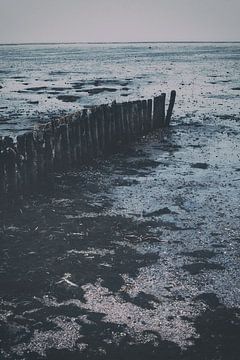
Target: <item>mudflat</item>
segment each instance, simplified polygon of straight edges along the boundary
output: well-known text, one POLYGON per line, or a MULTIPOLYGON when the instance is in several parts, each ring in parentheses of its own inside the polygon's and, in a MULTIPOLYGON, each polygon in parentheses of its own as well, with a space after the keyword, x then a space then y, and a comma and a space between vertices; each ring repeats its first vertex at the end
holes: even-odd
POLYGON ((0 277, 1 314, 0 319, 0 359, 161 359, 238 359, 240 348, 239 340, 240 322, 239 255, 240 143, 239 116, 225 112, 220 115, 207 112, 203 117, 193 115, 175 118, 170 128, 141 139, 133 145, 121 148, 109 157, 96 160, 87 166, 64 173, 56 174, 54 187, 46 192, 24 200, 10 209, 1 212, 0 229, 0 250, 1 254, 0 277))
POLYGON ((147 99, 164 92, 169 93, 173 89, 177 91, 178 100, 175 109, 175 117, 196 116, 201 117, 213 114, 222 115, 239 115, 240 77, 239 71, 240 43, 155 43, 105 44, 64 44, 0 45, 0 136, 10 135, 15 136, 34 128, 35 125, 49 121, 53 118, 85 108, 105 103, 131 101, 143 98, 147 99))

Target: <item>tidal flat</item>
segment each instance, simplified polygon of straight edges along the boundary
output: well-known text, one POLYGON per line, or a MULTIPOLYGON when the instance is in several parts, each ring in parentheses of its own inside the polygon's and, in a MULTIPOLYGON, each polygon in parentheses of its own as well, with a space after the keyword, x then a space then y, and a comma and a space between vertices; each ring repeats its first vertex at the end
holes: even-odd
MULTIPOLYGON (((92 61, 97 61, 96 54, 102 54, 98 75, 80 76, 75 67, 69 72, 69 63, 62 61, 62 67, 56 65, 56 49, 61 52, 66 45, 42 47, 55 62, 42 78, 48 79, 49 85, 61 87, 60 82, 51 83, 53 78, 72 77, 76 91, 82 88, 118 88, 117 91, 88 94, 73 103, 61 100, 47 101, 42 113, 46 114, 60 110, 59 103, 65 111, 74 111, 75 106, 91 106, 104 100, 121 99, 121 85, 132 90, 132 98, 152 96, 154 92, 177 89, 177 100, 172 122, 168 128, 149 135, 132 144, 115 148, 112 154, 94 160, 87 165, 69 171, 56 173, 52 187, 22 200, 0 213, 0 359, 28 360, 57 359, 160 359, 185 360, 220 359, 237 360, 239 356, 240 307, 239 260, 240 232, 239 228, 240 210, 240 135, 239 96, 237 88, 239 83, 239 44, 155 44, 129 45, 94 46, 92 61), (101 81, 101 68, 112 82, 101 81), (110 54, 114 65, 110 67, 110 54)), ((39 121, 32 116, 38 104, 25 103, 25 96, 41 103, 45 89, 10 94, 6 79, 0 91, 4 116, 10 116, 22 97, 25 111, 15 118, 15 134, 33 126, 39 121)), ((13 67, 14 76, 29 83, 26 87, 34 87, 35 83, 28 80, 13 67)), ((76 96, 74 91, 68 90, 57 90, 62 95, 76 96)), ((80 45, 74 45, 76 52, 71 55, 74 59, 80 51, 80 45)), ((2 123, 2 134, 13 134, 2 123)), ((82 56, 91 56, 83 46, 82 56)), ((18 48, 5 47, 10 53, 18 48)), ((2 69, 1 76, 7 78, 2 69)))

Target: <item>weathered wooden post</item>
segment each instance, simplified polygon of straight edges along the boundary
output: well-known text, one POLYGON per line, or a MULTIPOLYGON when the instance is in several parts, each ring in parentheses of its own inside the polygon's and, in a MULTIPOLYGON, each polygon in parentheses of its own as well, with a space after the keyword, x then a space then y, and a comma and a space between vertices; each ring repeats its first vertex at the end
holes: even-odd
POLYGON ((115 144, 116 130, 115 115, 114 110, 115 112, 115 107, 116 101, 114 101, 109 108, 109 112, 110 126, 110 148, 114 142, 115 144))
POLYGON ((72 124, 72 115, 70 115, 66 117, 67 124, 67 128, 68 146, 68 150, 69 162, 68 167, 71 167, 73 165, 74 161, 74 136, 72 124))
POLYGON ((118 111, 117 105, 115 100, 112 104, 112 123, 113 135, 112 139, 113 143, 116 143, 119 139, 119 126, 118 115, 117 111, 118 111))
POLYGON ((71 163, 71 153, 70 136, 70 116, 69 116, 65 118, 66 120, 66 138, 67 154, 67 166, 68 168, 71 163))
POLYGON ((60 141, 61 159, 61 168, 65 169, 68 167, 69 161, 69 157, 68 150, 69 148, 68 143, 68 139, 67 124, 65 124, 61 123, 59 131, 60 131, 60 141))
POLYGON ((88 157, 89 153, 88 152, 88 147, 89 137, 87 142, 87 132, 91 137, 90 128, 90 121, 91 113, 88 113, 88 112, 85 108, 82 113, 79 125, 80 131, 80 141, 81 151, 80 149, 81 154, 81 158, 82 162, 85 162, 88 157))
POLYGON ((53 153, 51 137, 52 137, 52 133, 50 128, 45 128, 43 133, 44 149, 44 156, 45 160, 44 165, 44 183, 46 183, 50 180, 51 180, 53 168, 53 153))
POLYGON ((160 97, 160 101, 159 118, 159 127, 162 128, 165 126, 165 107, 166 97, 166 93, 162 93, 160 97))
POLYGON ((120 102, 118 105, 118 115, 119 127, 119 131, 120 141, 121 143, 124 142, 125 138, 124 140, 124 133, 125 135, 124 129, 123 116, 122 105, 120 102))
POLYGON ((34 140, 33 134, 34 133, 30 132, 26 134, 26 159, 27 185, 28 189, 33 189, 37 180, 38 180, 37 172, 36 155, 34 140))
MULTIPOLYGON (((36 165, 36 169, 37 183, 42 183, 44 180, 45 163, 44 150, 44 149, 43 129, 42 127, 35 132, 34 131, 33 137, 34 143, 34 147, 36 154, 36 160, 35 158, 36 165)), ((26 177, 28 177, 28 173, 26 171, 26 177)), ((27 178, 26 185, 29 180, 27 178)), ((27 161, 27 157, 26 155, 26 159, 27 161)))
POLYGON ((25 134, 17 136, 17 141, 16 145, 17 149, 17 159, 18 179, 18 183, 19 191, 23 193, 26 189, 26 185, 27 181, 26 176, 27 176, 26 169, 26 134, 25 134))
POLYGON ((140 133, 140 118, 139 105, 140 101, 138 100, 136 101, 134 101, 134 112, 135 116, 134 120, 135 124, 135 139, 137 139, 139 137, 140 133))
POLYGON ((96 110, 96 123, 98 138, 98 146, 97 150, 98 154, 102 154, 103 148, 103 137, 102 120, 102 109, 100 105, 96 110))
POLYGON ((70 144, 72 147, 72 162, 75 167, 78 163, 78 158, 79 140, 78 121, 79 116, 79 112, 76 113, 72 115, 72 122, 71 126, 72 130, 72 141, 71 139, 70 144))
POLYGON ((110 115, 110 109, 108 105, 104 105, 103 109, 104 115, 103 114, 104 120, 104 125, 105 143, 105 151, 108 152, 109 150, 111 139, 110 137, 111 135, 110 120, 111 122, 110 115))
POLYGON ((137 133, 138 135, 142 135, 142 105, 141 100, 140 100, 136 102, 137 108, 137 126, 138 128, 137 133))
POLYGON ((93 108, 90 113, 89 119, 90 133, 86 128, 86 135, 88 139, 89 133, 91 134, 92 142, 92 147, 90 146, 88 146, 89 157, 92 158, 98 154, 99 144, 98 128, 97 123, 97 112, 96 108, 93 108))
POLYGON ((0 198, 3 198, 5 194, 5 169, 4 152, 4 142, 2 138, 0 136, 0 198))
POLYGON ((117 109, 117 113, 118 129, 118 139, 121 143, 123 140, 124 128, 122 118, 122 107, 120 103, 118 103, 116 107, 117 109))
POLYGON ((153 128, 153 123, 152 106, 153 102, 152 99, 148 99, 147 102, 147 132, 151 131, 153 128))
POLYGON ((176 91, 174 90, 171 91, 169 106, 168 107, 166 118, 165 121, 165 126, 169 126, 173 110, 174 105, 175 103, 176 95, 176 91))
POLYGON ((147 113, 147 110, 146 112, 147 106, 146 100, 142 100, 141 102, 142 112, 142 134, 145 135, 146 133, 146 125, 147 119, 146 121, 147 115, 146 117, 147 113))
POLYGON ((114 142, 115 132, 114 116, 113 109, 113 105, 111 104, 112 105, 108 108, 109 124, 109 150, 110 150, 113 143, 114 142))
POLYGON ((134 101, 131 103, 132 107, 132 122, 133 136, 133 140, 137 139, 136 138, 137 132, 137 113, 136 102, 134 101))
POLYGON ((16 149, 14 148, 14 144, 13 139, 8 136, 7 135, 4 139, 5 146, 4 155, 5 161, 6 181, 6 185, 7 195, 10 201, 11 200, 12 200, 16 194, 17 190, 17 182, 16 161, 16 149))
POLYGON ((167 94, 163 93, 162 94, 154 98, 153 118, 153 127, 154 129, 163 128, 165 125, 165 103, 166 95, 167 94))
POLYGON ((81 124, 82 112, 81 110, 78 114, 76 121, 76 135, 77 139, 76 156, 76 161, 77 165, 80 165, 82 162, 82 145, 81 140, 82 142, 81 135, 81 124))
POLYGON ((59 121, 58 122, 54 122, 53 127, 54 134, 53 149, 54 167, 55 170, 57 170, 61 169, 62 162, 61 155, 61 133, 59 121))
POLYGON ((129 133, 129 139, 132 139, 133 137, 133 127, 132 123, 133 111, 132 104, 133 103, 129 102, 127 104, 127 117, 128 121, 129 133))
POLYGON ((126 143, 128 143, 129 139, 130 130, 129 126, 128 111, 128 104, 125 102, 121 104, 122 119, 123 135, 124 139, 122 140, 126 143))
POLYGON ((101 105, 100 110, 100 130, 99 130, 101 134, 101 149, 103 153, 104 153, 106 146, 106 141, 105 126, 104 124, 105 120, 104 115, 105 117, 105 106, 103 105, 101 105))
POLYGON ((72 148, 72 162, 73 166, 74 166, 78 165, 79 159, 78 152, 79 154, 79 142, 80 144, 79 131, 78 126, 79 112, 76 113, 72 115, 71 131, 72 135, 72 139, 70 140, 70 144, 72 148))
POLYGON ((154 97, 153 102, 153 129, 155 129, 159 126, 157 126, 159 113, 160 105, 160 96, 156 96, 158 97, 154 97))

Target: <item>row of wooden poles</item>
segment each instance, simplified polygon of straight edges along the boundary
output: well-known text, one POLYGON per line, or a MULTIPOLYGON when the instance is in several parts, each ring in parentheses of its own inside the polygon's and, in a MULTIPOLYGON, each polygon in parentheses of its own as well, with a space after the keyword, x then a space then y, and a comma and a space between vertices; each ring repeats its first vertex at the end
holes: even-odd
POLYGON ((0 137, 0 198, 6 198, 27 193, 42 184, 47 184, 55 171, 70 169, 86 162, 92 158, 110 151, 119 143, 128 143, 152 131, 169 125, 175 100, 176 92, 172 90, 167 112, 165 112, 165 106, 166 94, 164 93, 152 99, 120 103, 115 102, 110 105, 103 105, 80 111, 50 122, 33 131, 18 136, 15 142, 11 137, 0 137))

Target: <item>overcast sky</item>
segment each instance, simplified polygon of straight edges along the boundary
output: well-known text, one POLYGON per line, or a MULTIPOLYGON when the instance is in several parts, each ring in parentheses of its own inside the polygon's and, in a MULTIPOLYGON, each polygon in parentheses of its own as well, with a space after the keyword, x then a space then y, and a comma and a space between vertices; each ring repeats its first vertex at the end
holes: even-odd
POLYGON ((129 41, 206 41, 240 41, 240 0, 0 0, 0 43, 25 42, 86 42, 129 41))

